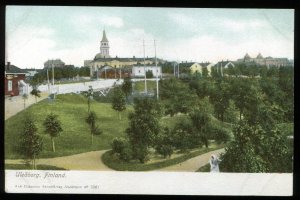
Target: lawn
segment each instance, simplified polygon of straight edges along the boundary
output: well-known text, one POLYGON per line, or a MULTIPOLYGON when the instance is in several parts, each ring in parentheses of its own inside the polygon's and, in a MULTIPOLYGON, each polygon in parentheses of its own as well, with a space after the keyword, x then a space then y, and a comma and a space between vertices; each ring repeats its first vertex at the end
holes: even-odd
POLYGON ((117 112, 112 109, 110 103, 101 103, 93 101, 91 105, 91 110, 95 111, 98 117, 97 123, 103 131, 102 135, 94 137, 94 144, 91 146, 90 131, 85 119, 87 116, 87 101, 84 96, 76 94, 68 94, 66 95, 57 95, 57 99, 53 103, 49 103, 47 99, 39 102, 22 111, 21 112, 5 121, 5 159, 12 159, 21 158, 16 151, 21 133, 24 126, 24 120, 28 115, 32 115, 37 126, 38 132, 43 139, 44 143, 44 148, 40 155, 40 158, 54 157, 69 155, 96 150, 110 149, 110 144, 113 138, 123 136, 128 124, 127 114, 134 109, 130 105, 122 114, 122 120, 119 120, 117 112), (63 131, 59 137, 55 138, 56 152, 52 152, 50 137, 44 133, 44 129, 42 124, 46 116, 52 112, 58 115, 62 125, 63 131))
MULTIPOLYGON (((86 97, 76 94, 67 94, 63 95, 57 95, 55 101, 50 104, 47 99, 41 101, 31 106, 5 121, 5 159, 17 159, 22 158, 18 154, 16 150, 18 146, 20 135, 22 132, 24 125, 24 120, 29 115, 33 116, 36 125, 38 129, 38 134, 43 138, 44 144, 43 150, 39 157, 42 158, 46 158, 70 155, 97 150, 111 149, 111 141, 116 137, 120 137, 125 136, 125 131, 128 126, 128 113, 133 111, 132 106, 127 106, 127 108, 122 114, 122 120, 118 120, 118 113, 112 109, 110 103, 104 103, 93 101, 91 105, 91 110, 95 111, 98 117, 97 123, 103 131, 102 135, 94 137, 94 144, 91 145, 90 131, 85 119, 87 116, 87 102, 86 97), (44 129, 42 124, 46 116, 52 112, 58 115, 62 125, 63 131, 59 137, 55 138, 56 152, 52 152, 50 137, 44 133, 44 129)), ((173 117, 166 117, 161 120, 161 124, 166 126, 173 127, 175 123, 186 117, 185 115, 178 115, 173 117)))
MULTIPOLYGON (((134 83, 133 91, 136 92, 144 92, 145 90, 145 81, 144 80, 135 82, 134 83)), ((147 80, 147 90, 151 92, 156 91, 156 81, 151 81, 147 80)))

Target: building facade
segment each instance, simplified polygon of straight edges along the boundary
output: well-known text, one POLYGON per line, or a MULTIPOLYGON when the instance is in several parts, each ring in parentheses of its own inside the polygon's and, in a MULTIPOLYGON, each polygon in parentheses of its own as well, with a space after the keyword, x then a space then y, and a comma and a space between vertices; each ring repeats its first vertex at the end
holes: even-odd
POLYGON ((252 65, 250 64, 257 65, 263 65, 268 67, 272 67, 289 66, 293 66, 293 63, 286 58, 273 58, 269 56, 267 57, 263 57, 260 52, 255 58, 250 57, 248 53, 242 58, 237 60, 237 63, 243 63, 247 65, 252 65))
POLYGON ((132 67, 132 76, 135 77, 145 77, 145 73, 149 71, 152 72, 154 78, 158 76, 159 77, 163 76, 162 75, 162 70, 161 66, 159 66, 155 67, 157 66, 144 65, 146 66, 142 65, 136 65, 132 67))
POLYGON ((66 64, 62 61, 60 60, 62 59, 55 59, 53 60, 47 60, 44 64, 44 68, 47 69, 45 68, 60 67, 64 67, 65 65, 66 64))
MULTIPOLYGON (((85 60, 84 62, 84 66, 86 66, 90 67, 90 75, 91 77, 95 75, 99 69, 105 66, 109 66, 113 68, 118 68, 133 67, 133 65, 140 65, 145 63, 145 65, 151 65, 155 64, 155 58, 137 58, 134 56, 131 58, 126 58, 112 57, 109 53, 109 48, 110 48, 108 39, 107 38, 105 30, 103 32, 102 39, 100 42, 100 53, 96 54, 93 60, 85 60)), ((165 61, 161 59, 157 59, 157 62, 162 63, 166 62, 165 61)))
POLYGON ((5 90, 4 88, 5 95, 16 96, 21 95, 25 93, 28 94, 28 84, 25 83, 25 80, 27 71, 21 69, 13 65, 12 65, 8 62, 6 66, 5 64, 5 90))

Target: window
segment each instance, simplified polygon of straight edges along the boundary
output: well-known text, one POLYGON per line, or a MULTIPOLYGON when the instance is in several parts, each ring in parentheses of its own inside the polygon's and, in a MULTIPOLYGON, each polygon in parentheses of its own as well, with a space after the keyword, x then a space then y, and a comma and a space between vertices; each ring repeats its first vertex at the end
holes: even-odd
POLYGON ((8 91, 12 91, 12 80, 8 80, 8 91))

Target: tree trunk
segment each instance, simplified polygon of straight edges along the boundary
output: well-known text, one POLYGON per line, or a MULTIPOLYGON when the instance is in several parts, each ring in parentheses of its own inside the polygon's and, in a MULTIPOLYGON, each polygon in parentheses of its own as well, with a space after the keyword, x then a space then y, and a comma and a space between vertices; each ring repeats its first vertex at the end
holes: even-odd
POLYGON ((121 119, 121 112, 118 112, 119 118, 120 121, 121 119))
POLYGON ((24 100, 24 110, 26 106, 25 103, 25 98, 24 100))
POLYGON ((52 145, 52 149, 54 153, 55 151, 55 144, 54 139, 55 138, 51 137, 52 145))
POLYGON ((88 98, 88 113, 90 113, 90 100, 88 98))
POLYGON ((32 169, 34 170, 35 168, 34 163, 34 159, 31 160, 32 169))
POLYGON ((93 146, 93 134, 91 132, 91 143, 93 146))
POLYGON ((33 157, 33 168, 36 169, 35 154, 33 157))
POLYGON ((240 110, 240 122, 241 120, 242 112, 240 110))
POLYGON ((37 96, 35 96, 35 100, 37 104, 37 96))
POLYGON ((207 149, 208 147, 208 141, 209 140, 205 139, 205 145, 207 149))

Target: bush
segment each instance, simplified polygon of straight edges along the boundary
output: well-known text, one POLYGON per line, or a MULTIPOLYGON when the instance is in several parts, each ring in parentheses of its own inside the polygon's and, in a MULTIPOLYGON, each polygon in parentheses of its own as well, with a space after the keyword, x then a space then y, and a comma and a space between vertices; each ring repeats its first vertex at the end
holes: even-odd
POLYGON ((112 143, 112 153, 117 154, 121 160, 127 161, 127 162, 131 160, 132 158, 132 151, 129 145, 129 142, 126 140, 122 138, 115 138, 112 143))
POLYGON ((170 158, 173 152, 173 137, 169 129, 167 128, 165 128, 163 132, 157 135, 156 140, 157 145, 155 147, 157 153, 164 156, 165 159, 168 155, 170 158))

